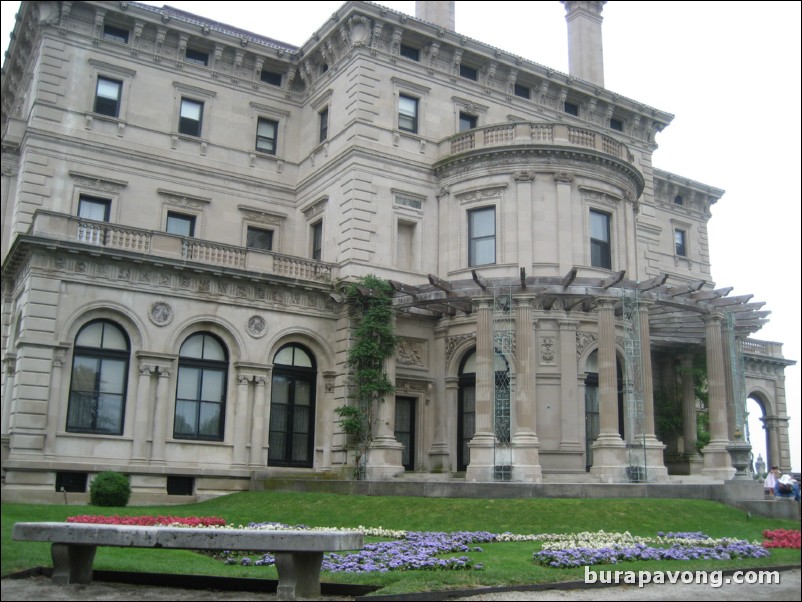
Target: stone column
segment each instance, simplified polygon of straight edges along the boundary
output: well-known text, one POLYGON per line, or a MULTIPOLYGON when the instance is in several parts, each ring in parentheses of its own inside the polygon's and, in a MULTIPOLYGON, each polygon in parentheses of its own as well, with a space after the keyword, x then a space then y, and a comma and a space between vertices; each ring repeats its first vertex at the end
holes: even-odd
POLYGON ((640 302, 638 315, 641 350, 641 361, 642 389, 644 409, 644 442, 646 449, 646 463, 648 480, 668 481, 668 471, 664 464, 663 453, 665 445, 657 439, 655 432, 654 399, 653 388, 653 374, 651 356, 650 327, 649 320, 649 304, 640 302))
POLYGON ((553 174, 556 183, 557 201, 558 254, 560 274, 566 274, 574 265, 574 245, 573 240, 576 221, 572 212, 573 206, 571 202, 571 188, 575 177, 570 174, 561 172, 553 174))
POLYGON ((619 433, 619 422, 615 340, 614 301, 600 298, 598 312, 598 359, 599 381, 600 429, 599 438, 592 444, 593 454, 593 465, 590 472, 599 476, 604 483, 626 480, 626 446, 619 433))
POLYGON ((265 452, 265 434, 267 426, 265 417, 267 394, 267 384, 269 376, 260 375, 255 377, 255 385, 253 411, 251 429, 251 435, 250 456, 249 463, 251 468, 264 468, 267 464, 267 455, 265 452))
POLYGON ((140 358, 138 369, 139 376, 137 385, 136 406, 134 412, 133 437, 131 463, 147 463, 147 453, 146 449, 149 432, 148 418, 151 413, 151 388, 152 376, 156 373, 156 369, 153 365, 144 363, 140 358))
POLYGON ((720 315, 710 315, 705 319, 706 331, 706 346, 708 385, 708 404, 710 431, 710 442, 702 451, 704 463, 702 474, 711 478, 729 480, 735 473, 727 447, 729 443, 728 434, 727 406, 723 346, 721 327, 722 319, 720 315))
MULTIPOLYGON (((433 404, 434 423, 432 444, 429 450, 429 464, 431 472, 443 472, 449 469, 449 452, 446 433, 447 413, 450 408, 456 408, 456 398, 457 390, 455 385, 452 405, 452 398, 449 387, 451 381, 458 381, 457 378, 445 376, 444 387, 438 383, 429 385, 427 391, 427 400, 433 404)), ((435 370, 446 371, 446 339, 447 329, 440 327, 435 329, 434 354, 431 365, 436 367, 435 370)), ((453 416, 457 415, 455 410, 453 416)))
POLYGON ((153 438, 150 461, 154 464, 164 464, 165 460, 165 451, 167 434, 168 410, 170 403, 169 387, 172 375, 170 367, 162 366, 156 368, 158 375, 157 388, 155 404, 155 414, 153 422, 153 438))
MULTIPOLYGON (((560 450, 574 452, 579 456, 584 454, 580 434, 584 434, 584 424, 585 408, 584 395, 580 395, 579 386, 580 379, 577 366, 577 329, 580 322, 570 319, 558 319, 559 333, 560 400, 561 424, 561 431, 560 450)), ((577 470, 585 471, 581 456, 576 461, 577 470)))
POLYGON ((247 448, 249 441, 250 431, 248 428, 248 405, 250 386, 253 376, 237 369, 237 395, 234 414, 233 445, 233 466, 242 466, 246 464, 247 460, 247 448))
POLYGON ((518 299, 516 303, 516 345, 515 356, 516 386, 513 417, 512 450, 513 457, 512 480, 527 482, 542 482, 542 471, 539 462, 539 449, 540 445, 536 432, 536 366, 534 332, 530 299, 518 299))
POLYGON ((4 438, 7 436, 9 431, 11 411, 13 402, 16 367, 16 354, 7 354, 3 359, 3 369, 5 376, 2 393, 2 429, 0 432, 4 438))
POLYGON ((55 447, 56 435, 58 431, 59 419, 59 411, 62 404, 61 393, 63 390, 63 365, 65 360, 66 350, 62 349, 56 349, 53 356, 52 369, 50 383, 50 399, 47 407, 46 420, 46 429, 44 451, 46 457, 53 458, 55 454, 55 447))
POLYGON ((693 364, 691 356, 684 356, 681 361, 682 405, 683 427, 684 453, 687 458, 689 466, 689 474, 694 475, 701 474, 703 460, 696 449, 697 437, 697 409, 695 389, 693 374, 693 364))
POLYGON ((481 300, 477 312, 476 391, 476 430, 473 438, 468 445, 470 449, 470 462, 466 471, 466 481, 493 481, 495 438, 492 419, 495 379, 494 366, 493 323, 492 299, 485 299, 481 300))
POLYGON ((533 216, 532 218, 534 173, 525 170, 514 173, 513 178, 515 182, 515 191, 517 203, 516 209, 517 235, 517 249, 518 265, 525 268, 527 273, 531 272, 534 258, 533 241, 533 216))
MULTIPOLYGON (((402 461, 403 445, 396 440, 394 434, 395 410, 395 393, 391 392, 377 402, 376 414, 375 435, 366 453, 366 472, 368 479, 378 479, 392 477, 404 472, 402 461)), ((389 382, 395 386, 396 380, 396 357, 394 355, 384 361, 384 370, 389 382)), ((393 318, 393 329, 395 332, 395 318, 393 318)))

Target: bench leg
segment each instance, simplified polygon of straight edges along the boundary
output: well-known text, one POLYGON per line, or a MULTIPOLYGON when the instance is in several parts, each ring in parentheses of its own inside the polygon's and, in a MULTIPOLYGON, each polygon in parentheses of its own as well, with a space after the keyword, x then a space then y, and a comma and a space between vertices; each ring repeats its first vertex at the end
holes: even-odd
POLYGON ((276 552, 275 557, 279 579, 277 591, 278 600, 303 600, 320 597, 320 574, 323 556, 323 552, 276 552))
POLYGON ((97 546, 77 545, 58 543, 53 543, 51 547, 51 555, 54 565, 52 580, 56 585, 81 584, 88 584, 92 582, 93 572, 92 566, 97 546))

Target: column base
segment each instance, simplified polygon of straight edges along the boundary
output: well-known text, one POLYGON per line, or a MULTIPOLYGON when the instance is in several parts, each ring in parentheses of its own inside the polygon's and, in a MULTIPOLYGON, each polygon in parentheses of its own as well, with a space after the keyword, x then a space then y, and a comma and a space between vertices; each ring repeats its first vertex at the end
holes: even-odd
POLYGON ((491 433, 476 433, 472 439, 468 444, 470 451, 470 462, 466 470, 466 481, 473 482, 490 482, 494 481, 494 458, 495 436, 491 433))
POLYGON ((373 440, 366 453, 366 476, 368 480, 376 480, 390 478, 394 477, 405 472, 402 462, 402 455, 403 445, 398 442, 392 437, 382 437, 373 440))
POLYGON ((653 435, 647 435, 643 440, 645 446, 647 479, 648 482, 668 482, 668 471, 664 463, 664 457, 663 453, 666 447, 664 444, 653 435))
POLYGON ((517 482, 542 483, 542 471, 539 459, 539 452, 540 444, 537 436, 533 433, 517 433, 512 438, 512 480, 517 482))
POLYGON ((699 453, 693 453, 688 456, 689 475, 701 475, 704 465, 704 461, 702 457, 699 453))
POLYGON ((727 448, 729 444, 729 440, 711 440, 709 444, 702 449, 703 461, 703 467, 700 474, 709 478, 720 480, 730 480, 734 475, 736 471, 732 465, 732 461, 727 448))
POLYGON ((441 472, 447 472, 449 469, 449 459, 450 455, 447 444, 443 443, 434 443, 431 447, 428 453, 429 459, 429 471, 438 473, 441 472))
POLYGON ((599 477, 602 483, 626 482, 630 480, 627 471, 629 465, 627 458, 627 452, 626 445, 620 436, 616 435, 600 435, 591 446, 593 453, 593 464, 590 470, 591 474, 599 477))

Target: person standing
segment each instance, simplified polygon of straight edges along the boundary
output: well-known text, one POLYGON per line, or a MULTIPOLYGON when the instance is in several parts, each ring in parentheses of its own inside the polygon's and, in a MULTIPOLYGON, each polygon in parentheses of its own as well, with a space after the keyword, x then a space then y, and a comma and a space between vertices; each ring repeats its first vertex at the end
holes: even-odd
POLYGON ((775 494, 774 493, 776 484, 779 477, 779 470, 777 466, 773 465, 767 475, 764 481, 764 493, 766 497, 774 498, 775 494))

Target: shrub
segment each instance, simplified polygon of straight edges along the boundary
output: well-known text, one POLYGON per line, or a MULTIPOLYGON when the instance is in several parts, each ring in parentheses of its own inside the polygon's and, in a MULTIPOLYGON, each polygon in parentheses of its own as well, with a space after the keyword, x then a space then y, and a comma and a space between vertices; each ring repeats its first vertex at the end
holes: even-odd
POLYGON ((90 488, 90 501, 92 505, 108 507, 122 507, 126 506, 129 500, 131 493, 130 483, 128 477, 120 473, 112 471, 106 471, 97 475, 91 483, 90 488))

